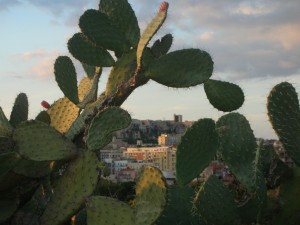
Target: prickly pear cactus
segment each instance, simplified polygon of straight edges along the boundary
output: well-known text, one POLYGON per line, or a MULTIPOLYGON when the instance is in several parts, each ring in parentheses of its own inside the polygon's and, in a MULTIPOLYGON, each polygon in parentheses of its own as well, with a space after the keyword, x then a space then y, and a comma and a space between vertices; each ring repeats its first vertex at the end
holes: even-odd
POLYGON ((293 85, 287 82, 283 82, 276 85, 271 91, 268 97, 268 102, 267 106, 269 119, 272 125, 284 147, 287 153, 294 161, 300 167, 300 112, 298 95, 293 85))
MULTIPOLYGON (((209 53, 199 49, 183 49, 170 52, 174 37, 168 33, 148 46, 167 18, 169 5, 166 1, 161 4, 157 13, 142 33, 133 9, 127 0, 100 0, 99 9, 87 9, 79 19, 79 31, 68 40, 67 47, 73 57, 79 61, 86 73, 77 85, 77 73, 72 60, 67 56, 59 56, 54 63, 54 73, 55 79, 64 96, 50 104, 43 100, 41 104, 46 110, 40 112, 34 120, 28 120, 28 100, 26 94, 20 93, 16 98, 9 120, 0 109, 0 224, 11 225, 59 225, 79 221, 85 224, 121 224, 152 225, 161 214, 167 203, 167 192, 166 183, 161 172, 155 167, 145 167, 136 185, 136 196, 133 207, 113 199, 92 195, 100 176, 99 162, 96 152, 110 142, 113 132, 127 127, 131 121, 130 114, 120 107, 135 89, 146 84, 150 79, 168 87, 185 88, 205 83, 208 97, 218 110, 228 111, 239 108, 243 104, 242 91, 235 85, 210 80, 213 72, 214 63, 209 53), (99 93, 98 87, 103 67, 112 67, 104 90, 99 93), (228 102, 229 106, 224 108, 221 102, 228 102), (220 97, 224 91, 230 94, 220 97), (81 215, 81 220, 75 219, 81 215), (230 100, 234 94, 235 99, 230 100)), ((184 156, 187 150, 195 153, 195 149, 188 148, 189 139, 197 139, 197 131, 207 139, 193 142, 193 146, 204 145, 196 155, 201 162, 198 166, 185 164, 186 158, 179 160, 178 167, 183 170, 178 172, 179 181, 186 184, 207 165, 217 151, 218 139, 214 121, 208 119, 199 122, 199 127, 195 126, 180 148, 179 155, 184 156), (197 170, 186 177, 190 170, 197 170)))

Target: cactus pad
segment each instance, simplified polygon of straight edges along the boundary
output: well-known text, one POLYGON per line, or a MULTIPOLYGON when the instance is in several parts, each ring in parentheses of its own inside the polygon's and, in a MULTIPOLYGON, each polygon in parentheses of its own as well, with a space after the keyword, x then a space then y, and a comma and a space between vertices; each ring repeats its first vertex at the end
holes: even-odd
POLYGON ((97 157, 94 153, 90 151, 86 151, 85 153, 76 159, 70 162, 66 171, 63 175, 57 182, 53 190, 54 193, 48 204, 46 209, 41 218, 41 223, 44 225, 57 225, 61 224, 69 219, 72 215, 76 214, 82 205, 85 201, 92 193, 97 183, 98 175, 97 169, 98 163, 97 157))
POLYGON ((86 74, 89 79, 93 79, 94 76, 96 71, 96 67, 95 66, 91 66, 87 64, 83 63, 82 62, 82 66, 86 74))
POLYGON ((133 10, 131 6, 128 2, 127 0, 101 0, 99 6, 99 10, 107 15, 116 28, 120 30, 125 36, 131 47, 136 47, 140 38, 140 32, 137 19, 133 10))
POLYGON ((78 116, 80 109, 68 99, 66 98, 61 98, 53 103, 53 104, 47 111, 50 116, 51 120, 51 121, 50 125, 60 132, 63 133, 67 132, 70 127, 75 120, 78 116))
POLYGON ((137 48, 137 67, 140 68, 142 67, 142 63, 144 54, 144 50, 145 50, 148 44, 152 38, 157 32, 160 28, 164 22, 167 16, 167 9, 165 10, 159 11, 157 14, 146 28, 140 38, 137 48))
POLYGON ((230 113, 224 116, 223 116, 217 121, 216 125, 220 138, 220 149, 222 157, 229 168, 241 183, 246 187, 248 191, 252 192, 252 181, 254 173, 253 166, 254 161, 255 163, 256 152, 257 146, 255 137, 248 121, 244 116, 238 113, 230 113))
POLYGON ((268 108, 268 115, 271 122, 274 130, 275 130, 287 153, 294 161, 299 167, 300 165, 300 114, 299 101, 297 93, 294 87, 290 83, 286 82, 282 82, 274 87, 270 93, 268 97, 267 110, 268 108))
POLYGON ((63 137, 58 131, 42 122, 36 121, 28 121, 23 123, 15 129, 13 136, 13 140, 15 141, 15 150, 22 156, 27 159, 38 161, 56 160, 65 159, 69 159, 73 157, 77 154, 77 150, 75 145, 71 142, 63 137))
POLYGON ((3 127, 3 129, 10 130, 14 129, 13 128, 6 117, 1 107, 0 108, 0 127, 3 127))
POLYGON ((123 54, 121 58, 119 58, 112 70, 109 76, 106 86, 106 90, 105 92, 106 96, 114 95, 120 85, 127 82, 133 75, 136 68, 136 56, 135 51, 131 51, 123 54))
POLYGON ((93 66, 105 67, 109 67, 114 65, 114 60, 107 50, 106 50, 101 47, 96 46, 95 44, 91 42, 81 33, 77 33, 73 35, 73 36, 68 42, 68 48, 71 54, 77 59, 81 62, 93 66))
POLYGON ((10 124, 14 127, 15 127, 22 122, 27 120, 28 118, 28 99, 26 94, 22 93, 20 93, 15 100, 15 101, 10 117, 10 124))
POLYGON ((19 200, 16 194, 11 193, 7 194, 9 195, 2 193, 0 195, 0 210, 1 208, 0 215, 0 223, 3 224, 8 224, 3 222, 9 219, 12 214, 17 210, 19 204, 19 200))
MULTIPOLYGON (((92 78, 92 83, 90 87, 90 88, 86 94, 84 98, 77 106, 81 108, 85 108, 87 104, 88 104, 96 100, 97 99, 98 89, 98 85, 101 74, 101 72, 99 71, 100 73, 97 73, 95 74, 93 80, 92 78)), ((101 68, 97 68, 97 70, 99 69, 101 68)))
POLYGON ((78 92, 79 100, 81 103, 89 92, 93 84, 93 79, 91 79, 88 77, 83 77, 79 84, 78 88, 78 92))
POLYGON ((160 225, 164 225, 169 224, 177 225, 181 224, 183 225, 187 224, 192 225, 192 224, 205 225, 199 221, 199 216, 192 213, 192 201, 194 197, 195 192, 194 188, 187 186, 182 187, 175 184, 168 186, 168 199, 167 204, 162 214, 159 218, 154 224, 160 225))
POLYGON ((6 136, 0 136, 0 154, 3 153, 9 152, 12 151, 13 147, 13 142, 11 138, 6 136))
POLYGON ((87 204, 87 221, 88 225, 96 225, 100 224, 105 225, 115 225, 119 224, 126 225, 134 225, 135 223, 134 210, 127 204, 116 199, 102 196, 93 196, 88 199, 87 204))
POLYGON ((147 68, 145 72, 145 76, 159 83, 169 87, 181 88, 193 86, 200 84, 204 82, 209 79, 212 74, 213 70, 213 63, 212 59, 208 53, 204 51, 197 49, 184 49, 169 53, 153 61, 147 68))
POLYGON ((46 124, 50 125, 51 121, 51 119, 48 113, 46 112, 48 111, 42 111, 36 116, 35 120, 46 123, 46 124))
POLYGON ((216 154, 217 150, 219 146, 218 135, 215 128, 215 122, 211 119, 200 119, 192 125, 192 127, 187 130, 185 134, 182 138, 177 150, 176 157, 176 172, 177 180, 179 184, 186 184, 199 175, 209 164, 214 158, 216 154))
POLYGON ((56 60, 54 66, 54 72, 56 81, 58 85, 66 97, 75 104, 78 104, 79 100, 78 98, 77 79, 76 71, 71 59, 67 56, 59 56, 56 60))
POLYGON ((83 33, 89 40, 97 45, 97 46, 114 51, 123 52, 129 50, 129 45, 126 40, 124 35, 112 23, 107 15, 99 11, 100 10, 89 9, 81 16, 79 21, 79 25, 83 33))
POLYGON ((171 34, 167 34, 160 39, 162 40, 156 40, 151 48, 151 50, 156 57, 159 57, 166 54, 169 50, 171 47, 173 40, 173 36, 171 34))
POLYGON ((211 104, 216 108, 221 111, 225 112, 229 112, 237 109, 241 107, 244 101, 244 94, 242 90, 238 85, 227 82, 208 79, 204 84, 204 89, 208 99, 211 104))
POLYGON ((207 224, 229 225, 228 224, 235 225, 233 224, 240 225, 239 220, 237 208, 234 199, 233 193, 231 193, 215 175, 211 175, 205 183, 201 187, 196 195, 194 202, 196 208, 201 217, 206 220, 207 224))
POLYGON ((136 219, 136 225, 149 225, 153 224, 155 220, 159 217, 163 210, 166 204, 167 192, 166 183, 162 174, 156 167, 145 166, 142 171, 139 179, 136 185, 135 211, 136 219))
POLYGON ((14 152, 9 152, 7 153, 1 153, 0 156, 0 177, 4 176, 8 171, 9 171, 17 164, 21 157, 16 153, 14 152))
POLYGON ((48 161, 34 161, 25 159, 21 159, 13 169, 13 170, 16 174, 20 174, 26 176, 26 177, 37 178, 43 177, 50 174, 52 170, 51 171, 50 162, 48 161))
POLYGON ((98 150, 103 147, 107 144, 107 137, 113 132, 118 130, 123 129, 129 126, 131 122, 131 118, 127 111, 124 110, 118 107, 109 107, 103 111, 99 112, 94 118, 89 129, 87 139, 87 145, 90 150, 94 150, 94 151, 98 150))

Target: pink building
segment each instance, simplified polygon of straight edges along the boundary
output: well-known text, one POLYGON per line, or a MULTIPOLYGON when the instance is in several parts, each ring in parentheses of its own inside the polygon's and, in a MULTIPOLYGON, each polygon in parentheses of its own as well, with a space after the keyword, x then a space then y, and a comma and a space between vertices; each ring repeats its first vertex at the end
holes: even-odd
POLYGON ((137 174, 135 170, 130 168, 124 168, 126 169, 122 169, 116 174, 116 178, 118 182, 124 182, 135 181, 135 180, 137 176, 137 174))

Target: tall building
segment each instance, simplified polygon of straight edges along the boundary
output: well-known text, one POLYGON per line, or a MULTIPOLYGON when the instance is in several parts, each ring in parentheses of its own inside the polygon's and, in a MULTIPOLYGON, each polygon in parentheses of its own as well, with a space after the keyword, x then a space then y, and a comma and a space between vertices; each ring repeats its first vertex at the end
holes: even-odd
POLYGON ((178 115, 174 114, 174 122, 182 122, 182 115, 178 115))

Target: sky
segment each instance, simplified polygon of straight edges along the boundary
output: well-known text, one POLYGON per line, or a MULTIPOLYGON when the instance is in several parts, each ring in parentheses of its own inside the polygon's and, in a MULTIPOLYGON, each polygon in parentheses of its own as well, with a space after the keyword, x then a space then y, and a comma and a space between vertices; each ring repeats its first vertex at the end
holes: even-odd
MULTIPOLYGON (((175 37, 171 51, 187 48, 199 48, 210 53, 214 62, 214 71, 211 78, 231 82, 239 85, 243 89, 245 96, 245 103, 237 112, 243 114, 249 121, 256 137, 269 139, 277 137, 268 120, 266 107, 268 94, 274 85, 284 81, 291 82, 299 93, 300 85, 300 0, 214 0, 170 0, 169 5, 168 17, 160 31, 154 36, 153 41, 170 32, 175 37)), ((40 102, 45 100, 51 103, 63 96, 55 81, 53 70, 53 65, 56 58, 62 55, 70 55, 67 49, 67 41, 75 33, 79 31, 78 20, 85 10, 98 8, 99 0, 0 0, 0 28, 1 32, 0 51, 0 104, 8 119, 17 93, 23 92, 27 94, 30 106, 29 117, 34 118, 42 109, 40 102)), ((135 90, 122 106, 131 113, 132 117, 137 119, 172 120, 175 113, 183 116, 183 120, 197 120, 203 118, 212 118, 216 120, 225 114, 212 107, 207 99, 202 85, 187 89, 176 89, 165 87, 151 80, 148 84, 135 90)), ((161 1, 153 0, 128 0, 136 14, 142 32, 157 12, 161 1)), ((106 68, 100 82, 100 93, 104 90, 108 72, 111 68, 106 68)), ((82 78, 84 73, 79 63, 73 59, 77 71, 78 81, 82 78)))

